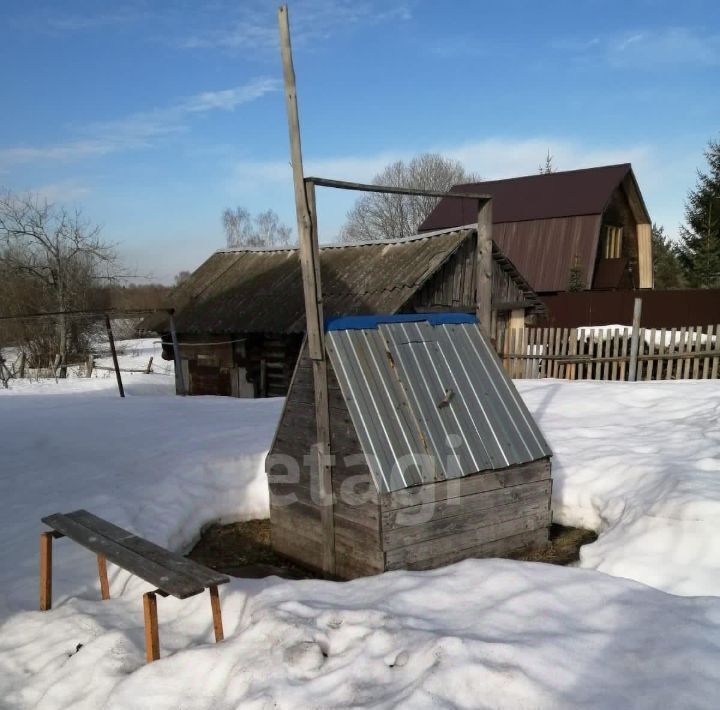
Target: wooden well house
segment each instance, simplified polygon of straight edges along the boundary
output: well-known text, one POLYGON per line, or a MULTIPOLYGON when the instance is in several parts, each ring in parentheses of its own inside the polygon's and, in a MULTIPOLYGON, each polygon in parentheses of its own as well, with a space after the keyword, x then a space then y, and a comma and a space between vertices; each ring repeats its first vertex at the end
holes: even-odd
MULTIPOLYGON (((429 569, 470 557, 502 556, 514 550, 546 544, 551 517, 551 450, 473 316, 454 312, 383 316, 352 316, 328 320, 326 328, 330 420, 333 538, 336 577, 345 579, 397 569, 429 569)), ((311 569, 322 570, 324 535, 316 471, 312 470, 310 451, 316 439, 312 368, 305 344, 296 367, 284 409, 267 462, 270 493, 272 544, 276 551, 311 569)))

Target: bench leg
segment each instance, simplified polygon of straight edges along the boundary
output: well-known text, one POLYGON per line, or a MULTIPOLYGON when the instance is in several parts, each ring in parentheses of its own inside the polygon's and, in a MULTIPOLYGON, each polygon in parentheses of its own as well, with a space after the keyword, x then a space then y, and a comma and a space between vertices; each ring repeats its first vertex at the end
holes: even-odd
POLYGON ((216 642, 221 642, 224 638, 221 610, 218 588, 217 586, 210 586, 209 589, 211 604, 215 638, 216 642))
POLYGON ((160 658, 159 643, 159 637, 157 613, 157 600, 155 592, 147 592, 143 596, 145 632, 146 652, 146 656, 147 662, 151 662, 160 658))
POLYGON ((44 611, 51 609, 52 603, 52 542, 54 536, 52 532, 44 532, 40 534, 40 610, 44 611))
POLYGON ((106 560, 104 555, 98 553, 97 557, 98 571, 100 583, 101 595, 102 599, 106 600, 110 598, 109 581, 108 581, 106 560))

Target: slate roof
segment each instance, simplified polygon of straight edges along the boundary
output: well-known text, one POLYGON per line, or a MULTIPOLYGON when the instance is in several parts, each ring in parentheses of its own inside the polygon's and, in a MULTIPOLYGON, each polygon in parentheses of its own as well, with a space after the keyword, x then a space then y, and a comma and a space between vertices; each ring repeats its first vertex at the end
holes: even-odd
MULTIPOLYGON (((302 333, 305 329, 305 316, 300 263, 297 249, 229 249, 216 252, 193 273, 172 295, 172 305, 176 310, 176 328, 179 333, 200 334, 219 334, 248 332, 285 333, 302 333)), ((388 313, 396 313, 475 231, 471 227, 395 240, 320 246, 320 261, 325 316, 388 313)), ((494 248, 494 259, 524 290, 529 291, 527 284, 511 263, 494 248)), ((166 314, 156 314, 144 320, 139 330, 161 332, 167 329, 166 314)), ((529 296, 542 305, 531 290, 529 296)))

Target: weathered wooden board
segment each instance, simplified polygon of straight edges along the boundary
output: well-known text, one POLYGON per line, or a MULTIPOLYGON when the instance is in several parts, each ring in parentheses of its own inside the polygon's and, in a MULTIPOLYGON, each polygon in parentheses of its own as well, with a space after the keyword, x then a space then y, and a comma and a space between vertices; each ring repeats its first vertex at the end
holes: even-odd
POLYGON ((497 524, 521 517, 530 517, 549 510, 549 494, 534 495, 536 496, 503 505, 477 510, 466 510, 457 515, 436 518, 423 523, 383 530, 382 540, 385 551, 400 547, 405 547, 448 535, 463 534, 478 527, 497 524))
POLYGON ((438 501, 391 511, 382 511, 382 526, 384 535, 397 528, 407 527, 407 521, 420 520, 433 521, 462 514, 473 513, 514 503, 543 497, 549 501, 551 486, 551 480, 544 480, 531 483, 478 493, 461 497, 438 501))
POLYGON ((474 547, 461 549, 405 564, 400 564, 396 567, 386 564, 386 570, 397 569, 422 570, 432 569, 454 563, 467 558, 477 558, 500 557, 506 556, 510 553, 526 548, 540 547, 547 543, 548 535, 547 526, 540 529, 522 533, 491 542, 480 544, 474 547))
POLYGON ((491 524, 466 529, 459 533, 452 534, 415 544, 386 551, 386 565, 388 569, 395 569, 414 564, 425 559, 432 558, 436 559, 442 555, 450 555, 462 550, 470 550, 484 544, 504 539, 522 533, 547 528, 551 522, 551 512, 546 509, 534 513, 491 524))
POLYGON ((54 514, 41 519, 44 523, 80 544, 130 572, 142 578, 166 592, 179 598, 185 598, 201 592, 209 586, 226 583, 230 578, 156 545, 83 510, 68 514, 54 514))
POLYGON ((540 460, 498 471, 485 472, 451 480, 417 486, 394 492, 381 495, 380 501, 383 512, 420 504, 437 501, 534 482, 550 478, 550 459, 540 460))

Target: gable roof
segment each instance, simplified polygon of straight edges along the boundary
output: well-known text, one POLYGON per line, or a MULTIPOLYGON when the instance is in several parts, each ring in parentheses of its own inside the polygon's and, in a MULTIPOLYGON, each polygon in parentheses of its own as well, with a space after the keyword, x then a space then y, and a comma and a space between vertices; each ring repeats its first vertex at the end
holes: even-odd
MULTIPOLYGON (((302 333, 306 327, 301 268, 297 249, 229 249, 216 252, 193 273, 173 294, 176 328, 179 333, 239 333, 243 332, 302 333)), ((394 240, 320 246, 320 259, 324 316, 396 313, 476 230, 464 228, 394 240)), ((499 266, 541 306, 540 302, 510 262, 497 252, 493 254, 499 266)), ((166 329, 166 316, 159 314, 146 318, 140 330, 162 331, 166 329)))
MULTIPOLYGON (((492 195, 493 238, 501 250, 510 258, 536 291, 562 291, 567 289, 569 271, 576 257, 590 286, 594 269, 601 217, 617 188, 621 186, 631 195, 631 206, 638 222, 651 222, 643 201, 630 164, 623 164, 482 182, 453 186, 452 192, 480 192, 492 195)), ((477 222, 477 203, 473 200, 444 198, 419 228, 421 232, 469 225, 477 222)))
POLYGON ((462 477, 477 472, 500 469, 551 456, 551 451, 487 339, 480 332, 474 318, 458 318, 457 314, 414 315, 385 318, 344 318, 329 327, 326 340, 329 357, 377 488, 382 492, 395 491, 409 486, 462 477))

